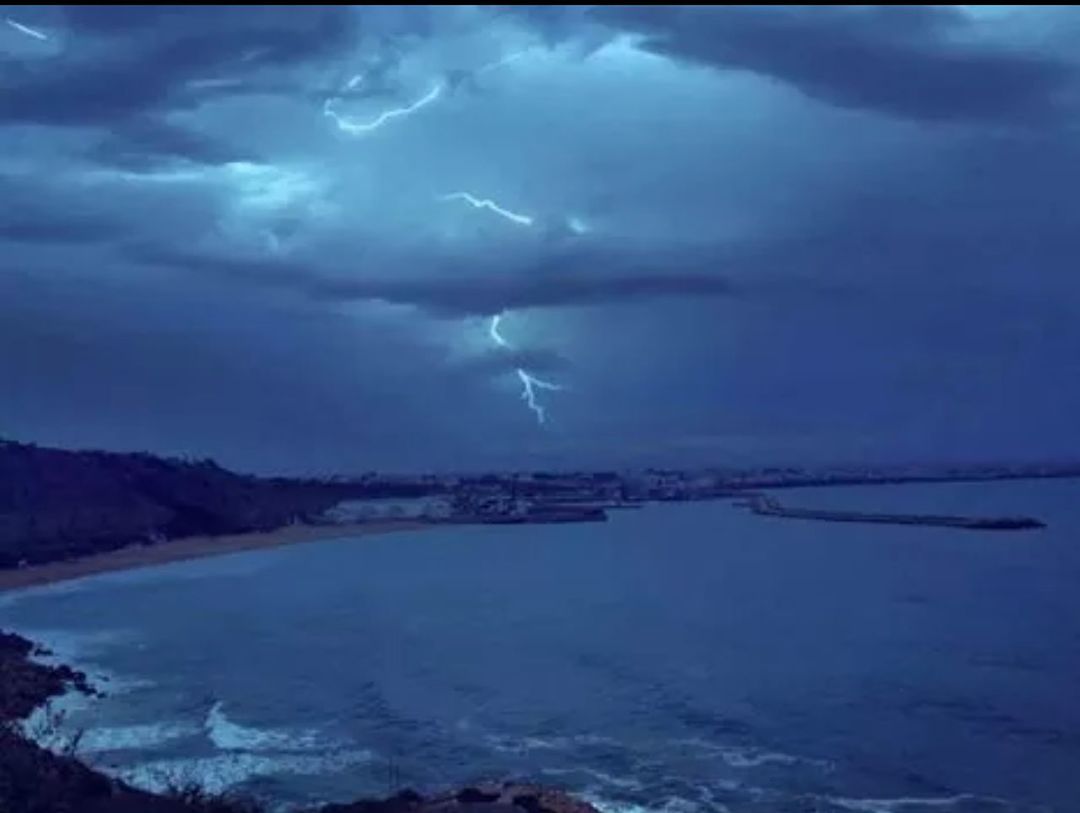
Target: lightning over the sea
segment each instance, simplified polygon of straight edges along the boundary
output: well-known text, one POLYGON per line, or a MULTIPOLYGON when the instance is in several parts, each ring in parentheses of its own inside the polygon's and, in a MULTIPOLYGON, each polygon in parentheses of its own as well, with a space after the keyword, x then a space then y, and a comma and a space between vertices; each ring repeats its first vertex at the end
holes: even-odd
MULTIPOLYGON (((558 391, 563 388, 556 384, 535 377, 519 366, 515 371, 522 385, 522 398, 526 403, 529 409, 535 414, 538 424, 544 424, 546 420, 546 413, 544 407, 538 402, 536 390, 539 389, 552 391, 558 391)), ((500 328, 502 314, 492 316, 489 326, 488 333, 492 340, 499 348, 512 349, 512 345, 501 335, 500 328)))
POLYGON ((49 37, 42 32, 20 23, 10 18, 5 18, 6 23, 11 27, 24 34, 33 38, 43 41, 48 41, 49 37))
POLYGON ((455 192, 440 196, 442 201, 462 200, 477 209, 486 209, 516 224, 526 226, 532 226, 534 222, 533 217, 513 212, 501 207, 490 199, 480 199, 467 192, 455 192))
MULTIPOLYGON (((332 119, 339 129, 350 134, 363 134, 372 132, 395 119, 413 114, 435 101, 444 92, 442 83, 436 83, 426 94, 407 106, 386 110, 370 121, 358 121, 341 115, 334 109, 337 98, 328 99, 324 102, 323 111, 324 115, 332 119)), ((362 76, 353 76, 346 87, 347 91, 355 88, 362 80, 362 76)))

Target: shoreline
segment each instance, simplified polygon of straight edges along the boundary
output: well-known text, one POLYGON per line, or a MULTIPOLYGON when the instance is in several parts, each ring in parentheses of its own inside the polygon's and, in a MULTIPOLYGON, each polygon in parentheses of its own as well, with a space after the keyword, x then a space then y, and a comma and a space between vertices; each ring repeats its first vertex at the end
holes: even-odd
MULTIPOLYGON (((35 714, 47 714, 52 699, 79 693, 94 696, 85 674, 67 666, 41 663, 41 647, 23 636, 0 629, 0 730, 0 808, 8 813, 27 813, 31 811, 93 811, 97 813, 205 813, 210 810, 237 813, 267 813, 276 808, 272 799, 230 791, 207 791, 198 775, 191 778, 192 783, 163 791, 153 791, 134 785, 86 762, 78 755, 78 738, 53 738, 59 724, 44 717, 41 724, 46 741, 26 730, 35 714)), ((508 810, 532 813, 603 813, 589 802, 548 786, 503 780, 479 782, 425 796, 413 790, 397 788, 396 793, 383 799, 365 798, 343 803, 311 802, 295 809, 300 813, 503 813, 508 810)))
POLYGON ((270 531, 218 536, 192 536, 152 545, 134 545, 73 560, 50 562, 18 569, 0 570, 0 593, 67 581, 95 575, 256 550, 348 537, 375 535, 404 531, 413 531, 433 527, 431 523, 401 520, 341 525, 295 525, 270 531))

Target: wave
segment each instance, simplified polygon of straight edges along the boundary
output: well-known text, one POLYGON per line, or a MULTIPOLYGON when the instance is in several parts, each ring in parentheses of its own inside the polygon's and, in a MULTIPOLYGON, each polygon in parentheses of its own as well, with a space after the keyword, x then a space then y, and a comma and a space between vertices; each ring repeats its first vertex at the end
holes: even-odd
POLYGON ((31 655, 33 661, 49 666, 67 666, 85 673, 90 686, 108 695, 115 695, 153 686, 153 682, 140 678, 119 675, 98 665, 93 661, 101 654, 115 648, 131 645, 135 637, 132 633, 120 630, 105 630, 90 632, 80 632, 51 628, 41 629, 20 627, 16 629, 19 634, 46 650, 48 654, 35 653, 31 655))
POLYGON ((828 760, 790 754, 778 751, 774 751, 754 746, 743 747, 719 744, 696 738, 670 740, 668 744, 693 748, 718 757, 731 768, 740 769, 749 769, 771 764, 788 766, 805 765, 831 771, 836 765, 828 760))
POLYGON ((596 735, 584 735, 562 736, 546 738, 538 737, 517 737, 489 734, 483 738, 492 749, 504 753, 513 753, 520 754, 536 750, 570 750, 584 746, 621 746, 620 742, 612 738, 596 735))
POLYGON ((319 755, 278 754, 269 755, 235 752, 207 757, 158 760, 107 771, 130 784, 152 792, 161 792, 194 780, 210 793, 221 793, 256 778, 283 774, 314 775, 342 771, 373 762, 377 756, 369 750, 351 750, 319 755))
POLYGON ((208 713, 203 727, 211 742, 219 749, 227 751, 274 751, 285 752, 326 751, 343 745, 342 741, 328 741, 323 733, 314 729, 291 731, 256 728, 239 724, 231 720, 225 715, 223 702, 216 702, 208 713))
POLYGON ((597 780, 602 784, 621 789, 632 791, 641 790, 643 786, 639 780, 627 777, 619 777, 591 768, 580 766, 572 768, 541 768, 540 773, 552 776, 577 776, 582 775, 589 776, 597 780))
POLYGON ((958 794, 944 797, 901 797, 889 799, 857 799, 841 797, 828 797, 827 801, 840 808, 858 813, 908 813, 908 811, 926 808, 950 808, 966 803, 990 804, 1001 806, 1009 806, 1005 800, 991 797, 982 797, 971 794, 958 794))
POLYGON ((91 658, 117 646, 130 644, 132 636, 120 630, 78 631, 53 628, 35 628, 17 627, 16 632, 50 651, 50 655, 35 655, 35 658, 47 663, 65 663, 74 667, 80 661, 91 658))
POLYGON ((657 805, 649 805, 611 799, 591 793, 585 793, 580 796, 603 813, 698 813, 706 810, 715 813, 729 813, 730 808, 718 802, 704 803, 674 796, 668 797, 661 803, 657 805))
POLYGON ((201 729, 196 725, 181 723, 153 723, 125 726, 104 727, 87 730, 79 742, 79 753, 93 753, 129 750, 147 750, 159 747, 174 740, 197 735, 201 729))

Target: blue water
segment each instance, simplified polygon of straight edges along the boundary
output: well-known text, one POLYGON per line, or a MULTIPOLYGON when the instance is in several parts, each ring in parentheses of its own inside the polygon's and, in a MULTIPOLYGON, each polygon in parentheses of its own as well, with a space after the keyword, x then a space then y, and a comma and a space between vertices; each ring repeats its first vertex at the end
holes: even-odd
POLYGON ((63 655, 108 678, 109 699, 71 708, 68 728, 85 728, 85 758, 146 786, 194 774, 216 787, 234 785, 288 804, 380 794, 395 783, 431 790, 487 776, 532 778, 581 792, 609 808, 824 813, 840 811, 1074 811, 1080 803, 1080 481, 809 489, 779 493, 790 504, 871 509, 1035 515, 1050 523, 1046 530, 1020 533, 833 524, 757 517, 725 502, 657 506, 615 514, 608 524, 443 529, 297 546, 116 574, 0 597, 0 625, 45 638, 63 655))

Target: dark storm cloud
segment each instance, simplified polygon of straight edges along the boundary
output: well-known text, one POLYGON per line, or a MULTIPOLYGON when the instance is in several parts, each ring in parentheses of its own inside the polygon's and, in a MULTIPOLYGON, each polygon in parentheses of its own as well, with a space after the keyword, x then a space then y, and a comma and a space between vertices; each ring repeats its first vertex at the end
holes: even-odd
POLYGON ((0 121, 60 125, 110 125, 142 115, 195 106, 201 101, 231 92, 228 86, 191 86, 188 82, 215 78, 220 70, 243 76, 265 68, 286 68, 333 53, 351 41, 352 15, 348 8, 322 7, 245 9, 238 7, 195 7, 179 11, 171 8, 130 11, 119 7, 88 7, 68 16, 73 28, 67 33, 74 43, 72 54, 31 66, 25 64, 0 90, 0 121), (98 50, 80 40, 104 35, 105 44, 98 50))
POLYGON ((133 34, 163 23, 184 23, 180 16, 186 13, 200 14, 200 7, 158 5, 104 5, 73 5, 64 7, 64 18, 79 32, 90 32, 114 35, 119 34, 133 34))
MULTIPOLYGON (((265 302, 215 300, 157 280, 106 281, 95 276, 73 277, 58 269, 47 275, 6 271, 0 275, 0 366, 5 384, 0 435, 32 439, 51 445, 157 451, 173 454, 212 454, 227 466, 260 471, 350 472, 388 466, 431 468, 430 454, 466 414, 480 414, 490 402, 487 377, 462 375, 446 367, 443 350, 426 345, 410 331, 396 330, 358 318, 303 308, 270 309, 265 302), (451 386, 457 411, 447 410, 441 429, 430 407, 451 386), (412 461, 403 456, 406 449, 416 449, 412 461), (362 375, 342 375, 361 366, 362 375)), ((457 459, 467 459, 468 445, 461 446, 457 459)), ((501 429, 499 415, 491 419, 501 429)))
POLYGON ((438 276, 414 278, 330 275, 304 263, 226 258, 145 246, 132 249, 130 255, 135 261, 174 268, 247 285, 293 291, 320 302, 370 301, 412 306, 442 317, 489 316, 508 310, 542 309, 679 297, 731 297, 738 292, 729 279, 717 274, 696 270, 702 263, 701 257, 650 264, 637 257, 623 257, 611 252, 582 252, 544 259, 525 273, 475 275, 443 267, 438 276))
POLYGON ((181 160, 210 165, 218 165, 230 162, 257 161, 259 157, 250 151, 192 129, 151 118, 132 120, 100 142, 87 153, 87 157, 101 164, 135 170, 149 169, 158 164, 181 160))
POLYGON ((1079 449, 1075 263, 1080 237, 1071 181, 1080 152, 1070 127, 1044 125, 1070 101, 1069 26, 1048 7, 982 16, 937 7, 774 9, 460 7, 447 10, 83 7, 28 20, 54 37, 46 44, 12 31, 0 44, 0 205, 0 433, 39 441, 212 454, 244 467, 308 466, 326 471, 391 466, 518 464, 549 453, 572 465, 642 462, 655 448, 672 450, 667 462, 720 457, 749 436, 787 454, 882 455, 1079 449), (434 104, 365 135, 340 131, 321 109, 329 97, 363 121, 411 103, 441 79, 448 89, 434 104), (518 367, 566 389, 538 394, 552 421, 541 429, 519 399, 518 367), (533 217, 532 229, 440 196, 460 189, 533 217), (505 349, 484 318, 504 311, 505 349))
POLYGON ((91 243, 109 239, 123 232, 123 225, 117 221, 104 218, 84 201, 66 200, 54 194, 51 190, 0 176, 0 199, 5 202, 0 211, 0 240, 28 243, 55 244, 91 243))
POLYGON ((643 47, 660 54, 720 68, 742 69, 786 82, 809 96, 842 107, 872 110, 916 120, 1029 123, 1050 119, 1060 112, 1058 95, 1077 79, 1075 67, 1052 57, 960 41, 955 37, 971 22, 959 9, 940 7, 899 7, 815 8, 639 6, 598 8, 593 12, 598 19, 645 36, 643 47))
POLYGON ((579 41, 583 46, 583 55, 591 52, 602 45, 611 36, 596 29, 591 31, 588 25, 589 7, 568 5, 501 5, 489 7, 494 16, 525 23, 549 48, 571 40, 579 41))
POLYGON ((91 243, 107 240, 119 234, 121 230, 117 224, 103 221, 91 214, 62 214, 38 211, 8 211, 0 212, 0 240, 19 242, 51 244, 91 243))

